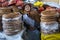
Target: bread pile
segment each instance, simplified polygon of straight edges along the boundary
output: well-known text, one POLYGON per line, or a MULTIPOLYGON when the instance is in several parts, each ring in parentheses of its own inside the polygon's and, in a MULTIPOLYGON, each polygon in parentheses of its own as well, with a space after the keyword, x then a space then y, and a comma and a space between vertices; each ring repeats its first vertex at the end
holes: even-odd
POLYGON ((13 35, 16 34, 22 30, 22 20, 21 19, 22 15, 19 13, 11 13, 9 14, 4 14, 2 18, 3 28, 3 29, 5 33, 5 34, 9 35, 13 35))
POLYGON ((2 28, 2 15, 5 14, 11 13, 11 8, 5 7, 0 7, 0 30, 4 30, 2 28))
POLYGON ((41 15, 41 19, 40 17, 41 21, 42 22, 53 22, 57 20, 56 18, 57 16, 57 12, 55 11, 50 10, 46 10, 42 12, 41 15))
POLYGON ((13 5, 14 6, 11 6, 13 12, 19 12, 19 10, 17 6, 13 5))
POLYGON ((45 33, 49 34, 58 32, 58 23, 56 18, 57 16, 57 12, 54 10, 46 10, 42 12, 41 15, 41 19, 40 17, 41 21, 41 32, 45 34, 45 33))
POLYGON ((11 13, 11 8, 5 7, 0 7, 0 16, 4 14, 11 13))

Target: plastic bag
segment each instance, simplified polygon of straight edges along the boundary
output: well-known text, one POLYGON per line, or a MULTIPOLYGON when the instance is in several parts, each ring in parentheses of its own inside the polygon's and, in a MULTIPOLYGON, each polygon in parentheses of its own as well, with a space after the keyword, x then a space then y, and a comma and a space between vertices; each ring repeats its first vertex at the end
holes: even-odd
POLYGON ((41 24, 41 30, 44 34, 45 33, 49 34, 58 32, 58 23, 57 22, 53 22, 49 23, 50 22, 46 23, 48 22, 43 22, 39 23, 41 24))
POLYGON ((58 22, 53 22, 49 23, 45 22, 42 22, 41 25, 41 40, 60 40, 60 35, 59 31, 58 22))
POLYGON ((12 14, 7 14, 3 15, 2 20, 3 25, 3 29, 5 33, 5 34, 9 35, 13 35, 16 34, 22 30, 22 23, 23 25, 22 20, 22 15, 20 13, 16 13, 16 15, 12 14), (10 18, 11 17, 12 17, 14 18, 10 18), (7 15, 8 15, 8 16, 7 17, 7 15), (9 15, 10 15, 10 16, 9 17, 9 15), (14 17, 14 16, 15 16, 16 17, 14 17))

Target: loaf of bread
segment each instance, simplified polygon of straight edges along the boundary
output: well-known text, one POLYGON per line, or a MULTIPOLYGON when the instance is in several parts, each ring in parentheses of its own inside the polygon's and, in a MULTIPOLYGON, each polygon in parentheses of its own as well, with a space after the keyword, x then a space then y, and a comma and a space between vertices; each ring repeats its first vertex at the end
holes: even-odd
POLYGON ((41 19, 41 22, 47 22, 56 21, 56 19, 41 19))

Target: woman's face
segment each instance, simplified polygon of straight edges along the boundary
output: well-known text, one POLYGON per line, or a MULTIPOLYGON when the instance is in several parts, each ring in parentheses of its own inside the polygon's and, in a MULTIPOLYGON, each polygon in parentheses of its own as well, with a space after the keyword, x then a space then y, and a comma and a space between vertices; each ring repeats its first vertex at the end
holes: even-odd
POLYGON ((30 11, 31 8, 30 5, 26 5, 25 7, 25 11, 28 11, 26 12, 30 11))

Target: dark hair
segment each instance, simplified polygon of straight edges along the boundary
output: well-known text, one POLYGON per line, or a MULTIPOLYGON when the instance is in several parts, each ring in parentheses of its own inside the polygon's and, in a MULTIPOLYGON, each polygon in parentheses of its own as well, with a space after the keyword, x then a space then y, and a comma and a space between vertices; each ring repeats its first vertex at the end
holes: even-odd
POLYGON ((38 10, 38 8, 37 7, 33 7, 33 10, 34 8, 37 12, 38 10))
POLYGON ((49 5, 45 4, 43 6, 45 10, 47 7, 51 7, 49 5))

